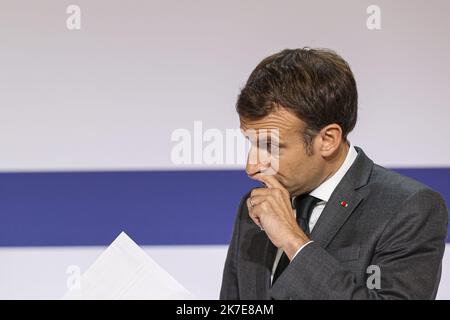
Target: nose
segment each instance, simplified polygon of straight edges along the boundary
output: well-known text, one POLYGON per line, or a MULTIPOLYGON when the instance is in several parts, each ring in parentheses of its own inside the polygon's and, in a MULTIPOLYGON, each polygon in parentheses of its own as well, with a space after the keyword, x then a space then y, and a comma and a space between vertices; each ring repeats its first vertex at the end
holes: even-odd
POLYGON ((260 171, 259 168, 259 166, 255 164, 250 164, 248 160, 247 159, 246 172, 249 177, 250 177, 256 174, 260 171))
POLYGON ((249 152, 246 165, 246 172, 249 177, 251 177, 256 174, 260 172, 264 172, 266 170, 270 167, 270 162, 267 161, 267 157, 260 152, 259 151, 257 147, 252 146, 249 152))

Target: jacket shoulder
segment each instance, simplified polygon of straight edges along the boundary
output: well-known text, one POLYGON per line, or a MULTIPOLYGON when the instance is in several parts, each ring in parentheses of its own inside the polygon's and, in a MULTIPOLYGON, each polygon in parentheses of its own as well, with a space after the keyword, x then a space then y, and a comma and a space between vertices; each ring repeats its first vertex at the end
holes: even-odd
POLYGON ((385 215, 388 216, 398 216, 398 212, 403 212, 408 216, 421 217, 426 220, 431 215, 443 221, 447 224, 448 216, 448 210, 446 206, 445 201, 441 194, 424 184, 411 178, 378 165, 374 164, 374 166, 368 183, 370 203, 379 209, 381 204, 385 215))
POLYGON ((379 165, 374 164, 372 172, 368 184, 371 188, 372 192, 377 191, 383 193, 389 192, 391 195, 402 198, 407 198, 419 192, 428 192, 437 193, 426 185, 418 181, 394 171, 383 167, 379 165))

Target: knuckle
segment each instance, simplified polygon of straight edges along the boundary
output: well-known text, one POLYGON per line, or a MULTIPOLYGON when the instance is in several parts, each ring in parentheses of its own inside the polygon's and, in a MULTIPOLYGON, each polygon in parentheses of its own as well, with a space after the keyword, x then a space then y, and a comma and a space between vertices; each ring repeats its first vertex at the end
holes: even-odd
POLYGON ((250 198, 251 197, 258 195, 260 191, 258 188, 254 188, 254 190, 253 188, 250 194, 250 198))
POLYGON ((280 197, 282 195, 282 191, 279 189, 273 189, 273 195, 277 197, 280 197))

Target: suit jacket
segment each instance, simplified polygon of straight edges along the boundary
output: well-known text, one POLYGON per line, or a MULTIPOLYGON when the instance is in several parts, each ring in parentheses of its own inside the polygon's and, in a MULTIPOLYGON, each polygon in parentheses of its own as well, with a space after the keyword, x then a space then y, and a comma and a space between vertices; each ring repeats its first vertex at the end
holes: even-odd
POLYGON ((314 242, 304 247, 290 263, 272 286, 269 280, 277 249, 271 242, 264 231, 260 230, 249 217, 246 201, 250 192, 243 197, 240 203, 224 268, 220 298, 225 299, 435 299, 441 274, 441 265, 447 234, 448 213, 444 201, 440 195, 423 184, 374 164, 357 146, 358 156, 332 194, 312 232, 311 238, 314 242), (380 288, 373 288, 378 285, 375 279, 379 274, 380 288), (341 205, 341 201, 347 201, 347 207, 341 205))

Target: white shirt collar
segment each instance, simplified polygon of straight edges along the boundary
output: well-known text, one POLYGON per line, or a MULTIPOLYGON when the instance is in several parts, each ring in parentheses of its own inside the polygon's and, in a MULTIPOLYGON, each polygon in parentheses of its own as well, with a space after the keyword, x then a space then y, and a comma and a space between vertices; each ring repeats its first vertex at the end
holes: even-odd
POLYGON ((351 142, 345 159, 343 163, 339 169, 333 175, 312 191, 309 194, 323 201, 328 202, 331 195, 335 189, 349 169, 354 162, 358 154, 351 142))

